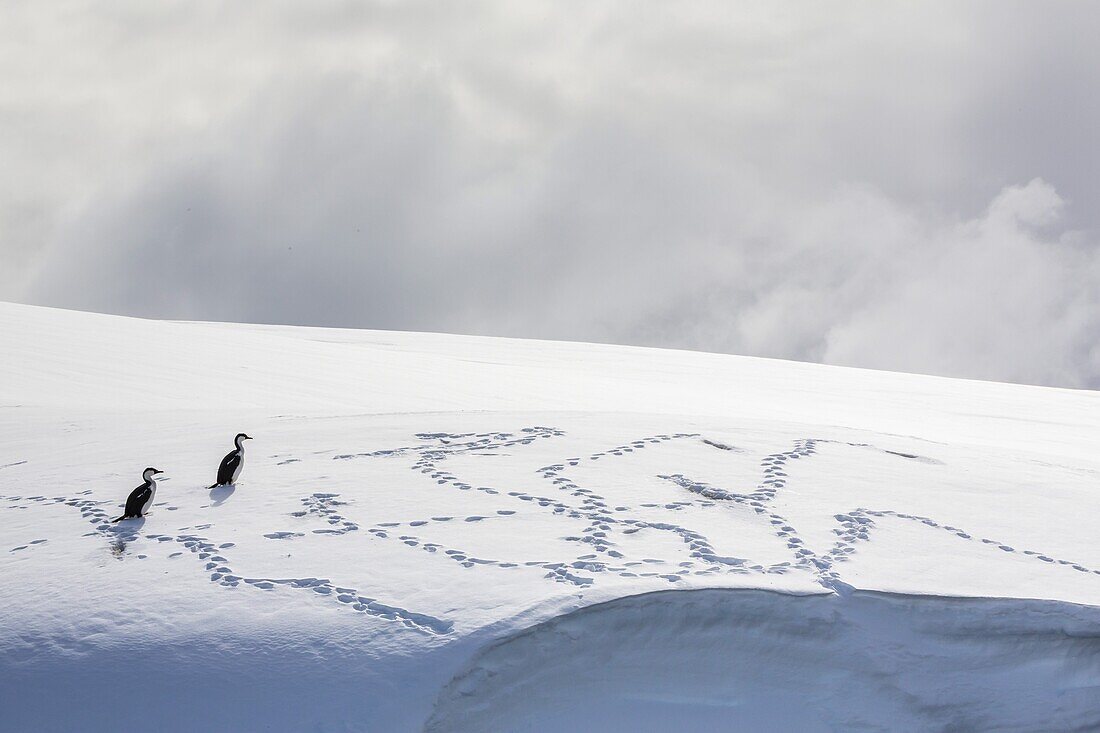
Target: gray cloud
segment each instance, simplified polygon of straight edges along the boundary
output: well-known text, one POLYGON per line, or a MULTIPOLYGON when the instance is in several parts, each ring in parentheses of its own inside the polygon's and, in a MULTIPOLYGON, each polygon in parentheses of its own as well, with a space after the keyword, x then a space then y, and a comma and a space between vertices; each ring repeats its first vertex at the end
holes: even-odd
POLYGON ((750 4, 728 9, 542 4, 319 4, 122 7, 109 17, 77 9, 51 17, 41 9, 8 7, 0 82, 12 81, 0 104, 0 150, 21 174, 0 185, 0 247, 11 268, 0 279, 0 298, 148 316, 431 330, 651 344, 1066 386, 1100 386, 1100 318, 1095 167, 1100 57, 1091 40, 1100 12, 1080 5, 930 5, 898 7, 750 4))

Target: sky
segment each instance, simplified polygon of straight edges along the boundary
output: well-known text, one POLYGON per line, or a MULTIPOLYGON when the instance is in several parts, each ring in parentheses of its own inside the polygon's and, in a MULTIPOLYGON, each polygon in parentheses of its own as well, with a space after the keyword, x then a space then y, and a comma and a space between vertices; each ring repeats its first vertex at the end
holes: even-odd
POLYGON ((433 331, 663 346, 1054 386, 1100 388, 1100 5, 1082 2, 806 3, 396 2, 123 2, 0 3, 0 300, 150 317, 433 331))

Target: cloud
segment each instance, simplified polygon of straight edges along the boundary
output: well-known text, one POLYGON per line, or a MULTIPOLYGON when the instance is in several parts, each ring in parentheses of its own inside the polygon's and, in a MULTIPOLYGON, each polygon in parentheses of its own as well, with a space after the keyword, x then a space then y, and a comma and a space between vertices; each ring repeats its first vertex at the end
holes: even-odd
MULTIPOLYGON (((1004 188, 980 217, 960 222, 927 223, 900 209, 885 214, 894 225, 847 229, 846 236, 862 239, 863 247, 847 250, 850 258, 842 268, 849 274, 838 287, 824 289, 800 299, 802 305, 837 304, 814 330, 813 356, 828 363, 1012 381, 1084 387, 1100 385, 1100 349, 1095 348, 1100 328, 1100 247, 1059 226, 1064 203, 1050 185, 1038 178, 1025 185, 1004 188)), ((767 314, 774 322, 795 316, 800 300, 785 301, 782 286, 771 292, 767 314)), ((809 245, 806 251, 818 251, 821 241, 809 245)), ((843 251, 836 243, 823 245, 834 251, 843 251)))
MULTIPOLYGON (((1095 210, 1072 203, 1100 193, 1090 157, 1100 59, 1084 39, 1100 14, 1076 5, 1049 12, 1022 5, 934 5, 898 10, 841 5, 827 10, 747 3, 734 9, 650 8, 627 14, 602 5, 474 3, 459 11, 435 4, 318 2, 306 13, 292 5, 228 6, 206 13, 123 4, 112 17, 75 10, 59 20, 29 8, 3 11, 35 32, 9 38, 54 95, 47 100, 25 83, 0 108, 19 112, 17 143, 0 143, 24 175, 24 194, 0 187, 0 246, 12 267, 0 295, 33 302, 147 316, 450 331, 685 347, 981 378, 1098 387, 1095 210), (1045 117, 1027 101, 1061 105, 1045 117)), ((27 72, 0 62, 0 81, 25 80, 27 72)))

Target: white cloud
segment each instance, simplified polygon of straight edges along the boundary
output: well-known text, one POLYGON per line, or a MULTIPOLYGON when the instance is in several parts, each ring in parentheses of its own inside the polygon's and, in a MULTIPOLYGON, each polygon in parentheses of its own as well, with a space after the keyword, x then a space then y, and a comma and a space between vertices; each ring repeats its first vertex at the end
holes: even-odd
POLYGON ((350 3, 323 0, 314 4, 117 4, 111 14, 79 5, 6 5, 0 14, 0 150, 12 172, 0 184, 0 297, 152 316, 444 330, 668 345, 997 379, 1098 387, 1095 211, 1081 203, 1100 197, 1095 144, 1100 55, 1091 39, 1100 13, 1083 6, 931 4, 904 8, 860 5, 623 6, 588 3, 350 3))
MULTIPOLYGON (((875 282, 848 303, 853 307, 832 320, 824 334, 823 362, 1011 381, 1050 383, 1079 387, 1100 385, 1100 353, 1093 348, 1100 330, 1100 248, 1057 226, 1062 202, 1052 187, 1037 178, 1024 186, 1004 188, 981 217, 964 222, 914 227, 912 217, 899 211, 901 226, 894 237, 878 241, 873 263, 849 262, 851 270, 862 268, 875 282)), ((864 230, 858 236, 877 239, 876 232, 864 230)))

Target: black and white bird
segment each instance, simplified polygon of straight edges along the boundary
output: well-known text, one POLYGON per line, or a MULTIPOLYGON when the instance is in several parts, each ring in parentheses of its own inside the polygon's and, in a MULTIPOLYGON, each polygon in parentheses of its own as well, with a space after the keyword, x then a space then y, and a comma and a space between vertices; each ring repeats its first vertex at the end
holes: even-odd
POLYGON ((216 483, 207 488, 214 488, 235 483, 243 467, 244 457, 243 441, 252 439, 247 435, 240 432, 234 440, 236 448, 225 456, 219 466, 216 483))
POLYGON ((118 522, 124 519, 136 518, 144 516, 151 506, 155 498, 157 483, 154 477, 164 472, 154 468, 150 467, 144 470, 142 475, 144 483, 133 490, 126 501, 124 514, 112 522, 118 522))

